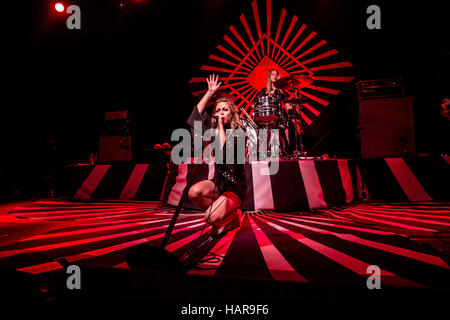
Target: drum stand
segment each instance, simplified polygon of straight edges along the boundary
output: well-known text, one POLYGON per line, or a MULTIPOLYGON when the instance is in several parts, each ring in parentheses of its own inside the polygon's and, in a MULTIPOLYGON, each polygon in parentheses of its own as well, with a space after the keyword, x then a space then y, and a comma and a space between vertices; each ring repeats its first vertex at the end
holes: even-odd
MULTIPOLYGON (((302 131, 303 131, 299 124, 302 110, 302 103, 296 103, 294 104, 293 105, 294 109, 297 113, 293 118, 294 122, 294 138, 295 148, 293 152, 292 157, 294 159, 301 159, 305 158, 307 155, 306 149, 305 151, 304 148, 302 137, 302 131), (297 123, 300 127, 300 131, 298 134, 297 129, 297 123), (298 113, 297 110, 297 106, 299 110, 298 109, 298 113)), ((297 100, 298 96, 298 88, 295 88, 295 97, 297 100)))
POLYGON ((259 127, 257 131, 258 138, 257 149, 257 159, 261 161, 262 160, 267 160, 272 159, 273 155, 274 156, 272 148, 272 131, 275 127, 274 123, 268 122, 266 123, 259 123, 259 127), (259 130, 266 130, 265 135, 261 137, 261 131, 259 130), (265 141, 265 148, 262 148, 261 142, 265 141))

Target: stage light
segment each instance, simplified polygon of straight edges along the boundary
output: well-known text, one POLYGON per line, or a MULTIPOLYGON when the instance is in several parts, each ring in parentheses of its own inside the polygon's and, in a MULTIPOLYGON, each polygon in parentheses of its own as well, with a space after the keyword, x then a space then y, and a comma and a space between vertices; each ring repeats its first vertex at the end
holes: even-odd
POLYGON ((55 3, 54 7, 56 11, 60 13, 64 12, 65 8, 63 4, 59 2, 57 3, 55 3))

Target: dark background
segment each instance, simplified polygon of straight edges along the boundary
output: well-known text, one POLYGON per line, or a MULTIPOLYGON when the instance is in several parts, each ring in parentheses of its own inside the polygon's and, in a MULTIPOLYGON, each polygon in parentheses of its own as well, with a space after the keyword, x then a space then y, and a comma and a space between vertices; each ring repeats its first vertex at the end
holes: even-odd
MULTIPOLYGON (((88 162, 90 152, 98 152, 99 134, 103 127, 104 112, 127 109, 136 116, 136 150, 138 157, 144 148, 156 143, 169 142, 172 130, 185 126, 185 121, 196 101, 190 93, 188 82, 192 76, 196 76, 231 24, 239 25, 239 14, 244 13, 248 21, 252 19, 250 0, 199 0, 179 1, 157 0, 123 1, 124 7, 120 9, 119 0, 70 1, 81 6, 81 30, 68 30, 65 25, 66 16, 56 14, 52 7, 54 0, 10 1, 5 21, 7 34, 6 48, 8 55, 4 62, 5 78, 2 94, 2 136, 4 140, 0 172, 2 197, 31 194, 38 189, 49 165, 48 140, 54 139, 60 164, 88 162)), ((358 106, 354 84, 360 80, 399 77, 404 77, 407 95, 416 96, 414 108, 415 114, 416 148, 418 152, 435 152, 435 129, 439 120, 439 89, 437 80, 444 55, 449 51, 449 25, 450 1, 368 1, 316 0, 274 1, 272 23, 274 29, 282 7, 286 9, 289 17, 295 14, 333 48, 338 50, 343 60, 349 60, 354 66, 355 80, 338 95, 316 121, 315 126, 322 126, 321 131, 331 130, 320 148, 331 155, 356 157, 358 152, 357 130, 358 106), (375 3, 381 7, 381 30, 367 30, 366 25, 366 7, 375 3)), ((310 147, 320 136, 312 134, 305 138, 310 147)), ((265 1, 259 0, 258 5, 265 8, 265 1)))

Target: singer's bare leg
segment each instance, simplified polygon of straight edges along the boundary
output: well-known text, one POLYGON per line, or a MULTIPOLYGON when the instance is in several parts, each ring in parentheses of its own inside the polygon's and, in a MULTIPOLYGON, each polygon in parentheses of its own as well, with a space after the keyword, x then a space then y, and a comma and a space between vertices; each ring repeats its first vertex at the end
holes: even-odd
POLYGON ((218 189, 212 181, 208 180, 203 180, 193 185, 190 189, 188 194, 191 201, 194 204, 198 207, 203 211, 204 211, 210 206, 212 202, 220 196, 218 189))
POLYGON ((193 203, 205 212, 205 218, 207 223, 217 227, 223 226, 231 221, 235 216, 236 210, 241 204, 241 202, 237 195, 232 192, 225 192, 220 196, 219 191, 212 181, 204 180, 193 185, 189 191, 189 197, 193 203))
POLYGON ((216 227, 220 227, 225 225, 231 222, 236 216, 236 210, 241 204, 241 202, 237 195, 232 192, 225 192, 215 200, 212 205, 208 207, 205 211, 205 218, 208 223, 216 227))

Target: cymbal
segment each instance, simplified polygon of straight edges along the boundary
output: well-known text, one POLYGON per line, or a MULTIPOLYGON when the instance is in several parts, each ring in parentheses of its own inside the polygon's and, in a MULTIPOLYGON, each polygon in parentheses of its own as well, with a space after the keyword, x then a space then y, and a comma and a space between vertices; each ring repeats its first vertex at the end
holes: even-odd
POLYGON ((281 78, 274 83, 275 86, 280 89, 292 89, 293 87, 297 88, 301 88, 306 87, 312 84, 314 80, 310 77, 305 75, 291 75, 293 76, 289 76, 281 78))

